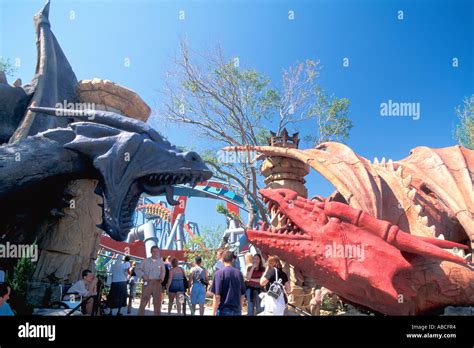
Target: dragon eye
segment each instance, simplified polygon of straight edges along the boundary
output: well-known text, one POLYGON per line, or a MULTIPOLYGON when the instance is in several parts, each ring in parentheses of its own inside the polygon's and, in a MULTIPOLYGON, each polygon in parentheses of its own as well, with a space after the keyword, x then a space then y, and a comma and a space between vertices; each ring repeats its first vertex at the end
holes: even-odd
POLYGON ((319 145, 315 148, 318 150, 323 151, 327 151, 327 146, 323 144, 319 145))
POLYGON ((198 154, 194 152, 189 152, 185 154, 185 158, 186 160, 195 162, 200 160, 200 158, 198 154))

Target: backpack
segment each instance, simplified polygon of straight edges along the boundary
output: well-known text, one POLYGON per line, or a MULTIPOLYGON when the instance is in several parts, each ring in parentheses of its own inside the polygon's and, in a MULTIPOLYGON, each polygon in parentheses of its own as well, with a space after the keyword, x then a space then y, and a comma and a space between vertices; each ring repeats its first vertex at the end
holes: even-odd
POLYGON ((208 284, 205 279, 205 269, 201 267, 199 267, 199 273, 200 274, 196 273, 196 269, 194 269, 193 274, 193 283, 196 282, 197 282, 203 285, 207 288, 208 284))
POLYGON ((277 299, 282 295, 283 291, 283 286, 281 283, 281 279, 276 280, 278 281, 273 282, 270 286, 268 291, 267 294, 275 299, 277 299))
POLYGON ((286 307, 284 296, 284 289, 281 278, 278 278, 278 271, 276 267, 275 269, 276 280, 270 285, 269 290, 265 293, 260 293, 259 296, 261 299, 261 306, 264 307, 264 312, 263 310, 262 315, 271 315, 275 316, 279 315, 283 315, 286 307))

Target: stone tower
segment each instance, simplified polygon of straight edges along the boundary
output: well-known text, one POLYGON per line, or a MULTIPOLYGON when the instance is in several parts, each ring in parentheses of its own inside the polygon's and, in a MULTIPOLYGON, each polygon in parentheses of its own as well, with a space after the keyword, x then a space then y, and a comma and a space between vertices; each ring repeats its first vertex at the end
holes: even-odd
MULTIPOLYGON (((288 158, 274 156, 276 157, 269 157, 263 161, 261 168, 261 172, 265 179, 264 181, 268 188, 288 188, 293 190, 299 194, 300 196, 307 197, 307 190, 305 186, 305 181, 304 177, 309 173, 309 166, 306 164, 296 160, 288 158)), ((288 148, 298 148, 299 142, 298 133, 296 133, 291 136, 290 137, 285 127, 280 135, 277 135, 273 132, 271 132, 271 136, 268 140, 269 146, 288 148)))
MULTIPOLYGON (((307 197, 306 180, 303 178, 308 174, 310 169, 308 165, 300 161, 289 158, 277 156, 270 156, 265 159, 261 166, 261 174, 265 177, 264 181, 268 188, 287 188, 297 192, 299 196, 307 197)), ((311 278, 307 277, 302 274, 290 264, 285 263, 285 272, 290 275, 290 279, 292 287, 292 293, 289 297, 289 302, 296 306, 304 308, 309 307, 309 303, 311 299, 312 289, 316 287, 315 281, 311 278)), ((268 145, 275 147, 292 148, 297 149, 299 145, 298 132, 290 136, 285 128, 279 135, 271 131, 271 136, 268 140, 268 145)), ((283 226, 278 226, 279 222, 272 215, 271 222, 277 228, 283 226)))

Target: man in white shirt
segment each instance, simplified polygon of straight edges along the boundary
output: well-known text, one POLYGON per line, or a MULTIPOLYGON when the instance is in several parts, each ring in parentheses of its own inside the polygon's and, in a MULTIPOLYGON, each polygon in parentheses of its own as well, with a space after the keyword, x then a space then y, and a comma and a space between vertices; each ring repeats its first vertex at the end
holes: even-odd
MULTIPOLYGON (((68 293, 72 293, 69 297, 69 301, 81 301, 90 296, 96 295, 97 294, 96 290, 97 286, 97 279, 90 270, 87 269, 82 272, 82 278, 76 282, 69 288, 68 293)), ((84 314, 91 314, 93 306, 93 298, 91 298, 82 305, 82 310, 84 314)))
POLYGON ((141 299, 138 315, 144 315, 145 307, 151 296, 153 296, 154 314, 157 315, 161 315, 162 288, 161 283, 163 282, 165 275, 165 267, 160 255, 159 249, 156 245, 150 248, 152 256, 143 260, 136 270, 137 274, 143 278, 143 283, 141 299))

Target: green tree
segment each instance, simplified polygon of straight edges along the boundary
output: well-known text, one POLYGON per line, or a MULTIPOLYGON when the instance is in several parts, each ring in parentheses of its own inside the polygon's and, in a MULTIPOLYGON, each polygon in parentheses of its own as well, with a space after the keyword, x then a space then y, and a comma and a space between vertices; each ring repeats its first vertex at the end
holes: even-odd
POLYGON ((460 121, 460 123, 456 126, 455 131, 455 137, 459 144, 467 148, 474 150, 474 94, 469 97, 465 98, 462 106, 460 105, 456 107, 455 112, 460 121))
POLYGON ((220 245, 225 228, 221 225, 220 224, 218 225, 213 225, 212 227, 208 226, 204 226, 201 230, 201 234, 205 246, 210 249, 217 249, 220 245))
POLYGON ((264 145, 269 134, 269 129, 276 131, 278 136, 286 127, 291 131, 304 122, 303 133, 309 133, 302 138, 309 141, 311 146, 323 141, 334 140, 344 141, 353 125, 347 116, 349 100, 327 95, 318 83, 321 68, 319 62, 311 59, 293 65, 283 71, 280 86, 275 88, 268 77, 251 67, 242 67, 238 57, 228 59, 219 45, 214 51, 199 53, 191 52, 186 42, 182 39, 180 56, 175 60, 175 70, 168 72, 164 90, 163 107, 157 113, 163 120, 192 126, 208 144, 207 151, 198 150, 214 172, 214 177, 240 187, 248 212, 247 227, 254 225, 255 219, 254 207, 264 221, 266 218, 266 208, 259 198, 258 189, 264 185, 256 167, 256 157, 250 153, 232 157, 232 153, 219 151, 225 146, 243 146, 264 145))
POLYGON ((207 269, 210 274, 212 273, 214 264, 217 262, 216 249, 214 248, 209 248, 206 244, 206 239, 202 236, 193 236, 184 246, 184 254, 189 263, 193 263, 196 256, 200 256, 202 259, 202 266, 207 269))
POLYGON ((14 268, 13 272, 13 276, 9 283, 11 287, 13 292, 22 296, 26 296, 27 291, 28 283, 35 269, 35 266, 32 261, 30 257, 22 257, 17 263, 14 268))
POLYGON ((0 57, 0 72, 2 71, 4 72, 6 76, 11 76, 16 72, 16 68, 12 65, 9 59, 6 59, 2 57, 0 57))
POLYGON ((344 142, 348 137, 353 126, 352 122, 348 116, 349 99, 345 98, 337 98, 333 95, 329 96, 326 92, 319 87, 315 88, 315 100, 309 111, 309 115, 314 116, 317 126, 316 134, 310 134, 305 137, 306 141, 313 143, 315 147, 322 142, 333 141, 344 142))
POLYGON ((233 219, 237 221, 242 224, 244 224, 241 217, 233 212, 229 211, 222 203, 218 203, 216 207, 216 212, 225 216, 226 217, 233 219))

